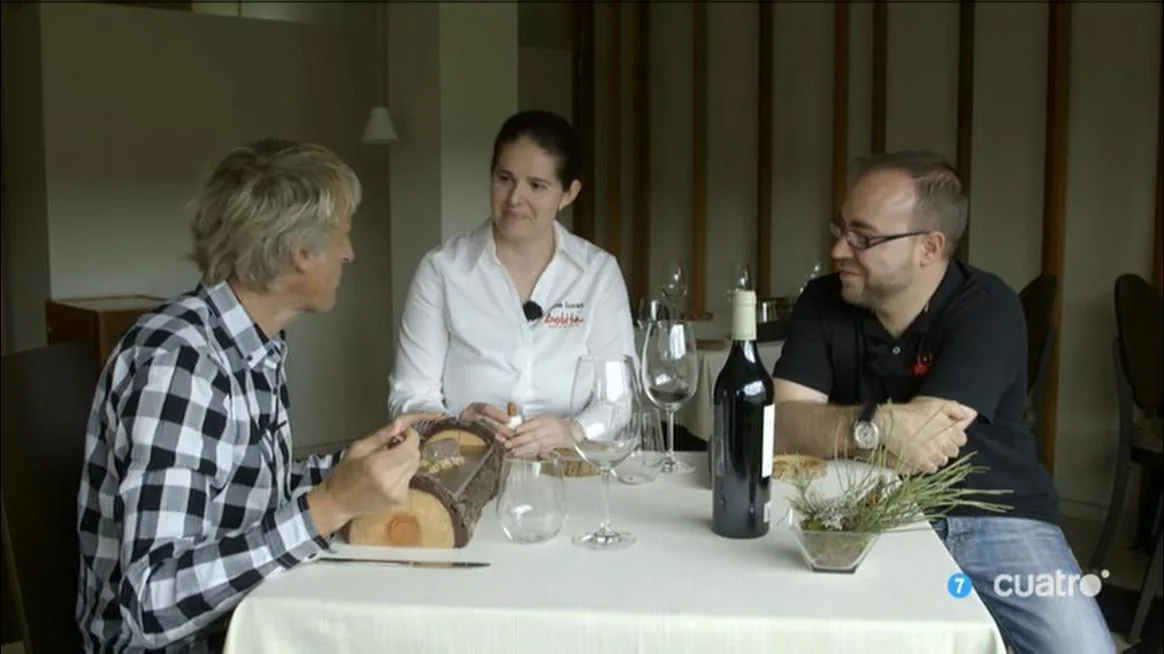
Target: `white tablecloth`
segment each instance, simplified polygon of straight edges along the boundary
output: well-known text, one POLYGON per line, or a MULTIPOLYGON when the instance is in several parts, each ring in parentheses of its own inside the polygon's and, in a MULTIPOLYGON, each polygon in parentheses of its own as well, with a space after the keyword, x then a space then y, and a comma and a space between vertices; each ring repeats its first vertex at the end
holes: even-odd
MULTIPOLYGON (((629 550, 596 552, 572 546, 569 537, 597 526, 601 514, 599 478, 570 479, 567 484, 570 517, 558 538, 546 544, 518 546, 507 542, 492 511, 486 511, 468 548, 444 551, 336 546, 343 555, 487 561, 488 568, 439 570, 309 562, 262 583, 235 610, 226 647, 227 654, 366 653, 449 654, 713 654, 857 652, 1001 654, 1005 650, 993 622, 976 595, 956 600, 947 593, 947 579, 958 569, 934 533, 927 528, 882 536, 855 575, 810 573, 800 556, 794 535, 778 524, 767 538, 740 541, 718 538, 709 529, 711 498, 702 472, 685 477, 663 478, 643 487, 612 484, 613 527, 632 530, 641 541, 629 550)), ((773 515, 785 514, 784 485, 778 483, 773 515)), ((687 454, 699 471, 707 470, 703 454, 687 454)))
MULTIPOLYGON (((712 394, 717 376, 725 363, 731 346, 720 349, 702 348, 699 352, 699 376, 696 395, 677 412, 676 421, 697 437, 705 441, 710 440, 714 425, 712 394)), ((760 358, 766 370, 770 373, 782 351, 784 341, 762 342, 757 347, 760 358)))

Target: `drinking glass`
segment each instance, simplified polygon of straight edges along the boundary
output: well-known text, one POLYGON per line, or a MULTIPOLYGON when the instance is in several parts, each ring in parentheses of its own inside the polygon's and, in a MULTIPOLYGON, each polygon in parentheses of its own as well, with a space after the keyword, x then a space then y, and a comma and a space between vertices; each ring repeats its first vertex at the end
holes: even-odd
POLYGON ((584 356, 579 358, 574 377, 571 398, 571 411, 577 431, 574 447, 580 456, 599 469, 602 479, 603 521, 597 530, 577 536, 572 540, 575 545, 598 550, 624 549, 635 544, 638 540, 633 534, 614 530, 611 526, 610 513, 610 479, 613 467, 619 464, 637 448, 639 433, 632 421, 636 411, 639 390, 633 359, 628 356, 584 356))
POLYGON ((692 325, 685 322, 664 320, 649 325, 644 341, 641 361, 642 387, 648 399, 657 407, 665 412, 667 421, 666 449, 661 468, 663 474, 688 474, 694 471, 693 465, 676 459, 674 455, 674 428, 675 414, 682 405, 694 396, 698 382, 698 359, 695 334, 692 325))
POLYGON ((503 459, 496 509, 501 527, 511 542, 522 544, 530 544, 546 542, 556 537, 563 527, 566 517, 564 477, 561 473, 562 463, 556 455, 551 453, 540 458, 527 458, 507 456, 503 459))
POLYGON ((633 426, 639 430, 639 445, 613 472, 620 482, 630 485, 641 485, 653 481, 659 473, 664 459, 664 452, 660 416, 658 410, 653 408, 644 408, 635 415, 633 426))

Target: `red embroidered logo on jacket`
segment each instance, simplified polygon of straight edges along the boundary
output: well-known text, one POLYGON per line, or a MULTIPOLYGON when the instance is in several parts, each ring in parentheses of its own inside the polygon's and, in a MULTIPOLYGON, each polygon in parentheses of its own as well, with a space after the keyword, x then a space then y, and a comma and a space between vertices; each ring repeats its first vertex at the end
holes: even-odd
POLYGON ((584 307, 583 303, 568 303, 564 302, 551 308, 544 320, 544 324, 548 327, 555 328, 564 328, 580 326, 583 322, 582 311, 584 307))
POLYGON ((920 377, 927 374, 932 364, 932 357, 929 355, 919 355, 913 366, 912 371, 913 376, 920 377))
POLYGON ((555 315, 547 316, 544 323, 549 327, 575 327, 581 325, 583 321, 582 317, 578 314, 574 313, 563 313, 555 315))

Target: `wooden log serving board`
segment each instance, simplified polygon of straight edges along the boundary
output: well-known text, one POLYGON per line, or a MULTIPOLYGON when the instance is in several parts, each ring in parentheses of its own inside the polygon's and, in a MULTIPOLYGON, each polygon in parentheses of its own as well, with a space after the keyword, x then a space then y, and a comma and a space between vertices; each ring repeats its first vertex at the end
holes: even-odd
POLYGON ((413 427, 419 435, 422 453, 430 441, 453 439, 459 441, 459 455, 454 462, 422 466, 412 479, 407 500, 386 513, 357 518, 348 525, 345 538, 349 544, 395 547, 461 548, 469 544, 482 510, 498 493, 503 455, 503 449, 491 430, 482 424, 448 418, 419 422, 413 427))

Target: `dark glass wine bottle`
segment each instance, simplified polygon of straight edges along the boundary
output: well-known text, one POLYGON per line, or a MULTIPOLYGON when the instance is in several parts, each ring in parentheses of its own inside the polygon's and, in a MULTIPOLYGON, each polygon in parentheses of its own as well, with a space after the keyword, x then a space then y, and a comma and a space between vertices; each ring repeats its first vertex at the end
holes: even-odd
POLYGON ((774 392, 772 379, 761 361, 756 344, 755 295, 753 291, 735 291, 733 298, 732 344, 726 361, 716 379, 713 393, 714 428, 710 450, 713 498, 713 531, 720 536, 731 538, 754 538, 766 535, 770 530, 772 460, 774 432, 774 392))

